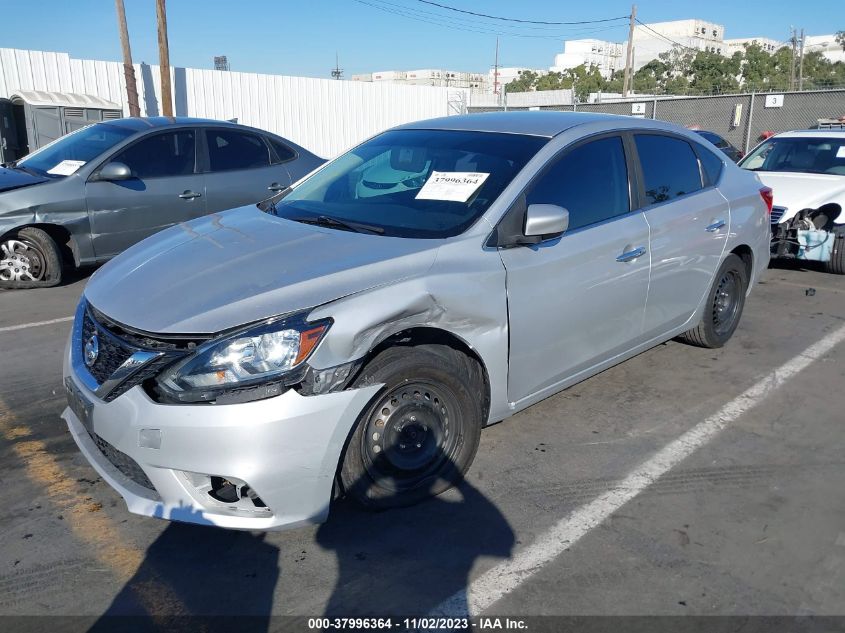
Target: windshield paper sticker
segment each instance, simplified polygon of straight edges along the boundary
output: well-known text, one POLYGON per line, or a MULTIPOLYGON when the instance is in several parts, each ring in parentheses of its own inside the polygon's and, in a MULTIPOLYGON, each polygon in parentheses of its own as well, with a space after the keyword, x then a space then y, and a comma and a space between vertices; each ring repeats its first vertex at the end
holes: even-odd
POLYGON ((48 174, 66 176, 74 173, 85 164, 85 161, 73 160, 63 160, 55 166, 47 171, 48 174))
POLYGON ((845 145, 842 145, 837 149, 836 158, 845 158, 845 145))
POLYGON ((488 177, 490 173, 464 172, 440 172, 434 171, 417 194, 415 199, 422 200, 431 200, 465 202, 478 190, 488 177))
POLYGON ((56 176, 69 176, 74 172, 85 164, 85 160, 63 160, 63 161, 51 169, 47 169, 47 173, 56 176))

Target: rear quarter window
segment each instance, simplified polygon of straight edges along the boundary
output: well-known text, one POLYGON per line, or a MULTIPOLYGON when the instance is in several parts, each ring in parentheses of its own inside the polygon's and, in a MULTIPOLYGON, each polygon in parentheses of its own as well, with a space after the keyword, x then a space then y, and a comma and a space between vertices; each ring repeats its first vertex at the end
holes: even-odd
POLYGON ((709 186, 715 186, 718 182, 724 167, 724 163, 721 158, 711 151, 701 145, 696 145, 695 149, 699 157, 706 182, 705 184, 709 186))

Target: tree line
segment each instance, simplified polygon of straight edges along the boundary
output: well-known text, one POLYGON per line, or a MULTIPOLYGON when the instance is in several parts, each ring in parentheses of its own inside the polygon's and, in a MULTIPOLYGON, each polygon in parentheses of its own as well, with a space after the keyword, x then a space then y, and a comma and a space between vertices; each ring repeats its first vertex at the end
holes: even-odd
MULTIPOLYGON (((791 47, 783 47, 770 53, 757 44, 752 44, 728 57, 712 51, 690 49, 676 45, 642 67, 633 74, 631 88, 638 93, 665 95, 702 95, 750 91, 786 91, 798 88, 798 60, 795 58, 795 81, 791 88, 793 56, 791 47)), ((574 68, 542 75, 533 71, 523 71, 520 76, 506 85, 506 92, 518 92, 565 89, 574 88, 578 101, 586 101, 590 93, 602 92, 622 93, 623 70, 615 71, 609 79, 604 78, 596 66, 583 64, 574 68)), ((806 90, 845 86, 845 62, 830 62, 820 51, 804 51, 802 88, 806 90)), ((836 40, 845 51, 845 32, 841 31, 836 34, 836 40)))

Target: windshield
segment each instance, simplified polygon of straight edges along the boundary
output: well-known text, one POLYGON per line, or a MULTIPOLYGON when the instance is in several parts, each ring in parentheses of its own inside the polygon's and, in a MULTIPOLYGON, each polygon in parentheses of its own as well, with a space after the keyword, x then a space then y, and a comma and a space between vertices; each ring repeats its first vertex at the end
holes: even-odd
POLYGON ((345 154, 303 182, 276 203, 276 215, 303 222, 338 220, 349 224, 345 227, 331 222, 334 228, 368 227, 369 231, 391 236, 422 238, 443 238, 460 234, 483 214, 534 154, 548 141, 544 138, 509 134, 439 130, 398 130, 384 133, 345 154))
POLYGON ((813 173, 818 174, 845 175, 845 138, 814 137, 801 138, 793 137, 771 138, 760 145, 754 150, 740 163, 740 167, 753 171, 784 172, 813 173))
POLYGON ((24 168, 42 175, 63 176, 69 175, 90 161, 128 137, 134 135, 137 131, 112 124, 94 124, 83 128, 64 136, 41 148, 17 162, 15 166, 24 168))

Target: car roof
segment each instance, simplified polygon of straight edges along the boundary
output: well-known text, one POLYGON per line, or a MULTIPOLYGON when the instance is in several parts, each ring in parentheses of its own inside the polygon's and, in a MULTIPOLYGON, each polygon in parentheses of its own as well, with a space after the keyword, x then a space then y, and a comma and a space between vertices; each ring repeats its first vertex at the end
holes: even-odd
POLYGON ((827 129, 813 129, 809 130, 795 130, 777 134, 775 137, 780 138, 810 138, 818 136, 838 138, 842 138, 845 139, 845 130, 827 129))
POLYGON ((598 121, 629 124, 633 121, 640 121, 628 116, 595 113, 548 111, 528 111, 506 112, 502 111, 451 116, 419 121, 399 126, 393 129, 448 130, 507 133, 540 136, 550 138, 566 130, 576 126, 598 121))
POLYGON ((137 131, 146 131, 151 129, 164 128, 174 126, 197 125, 209 125, 233 127, 245 127, 231 122, 211 119, 190 117, 171 117, 160 116, 156 117, 127 117, 114 120, 102 121, 101 124, 116 126, 131 129, 137 131))

